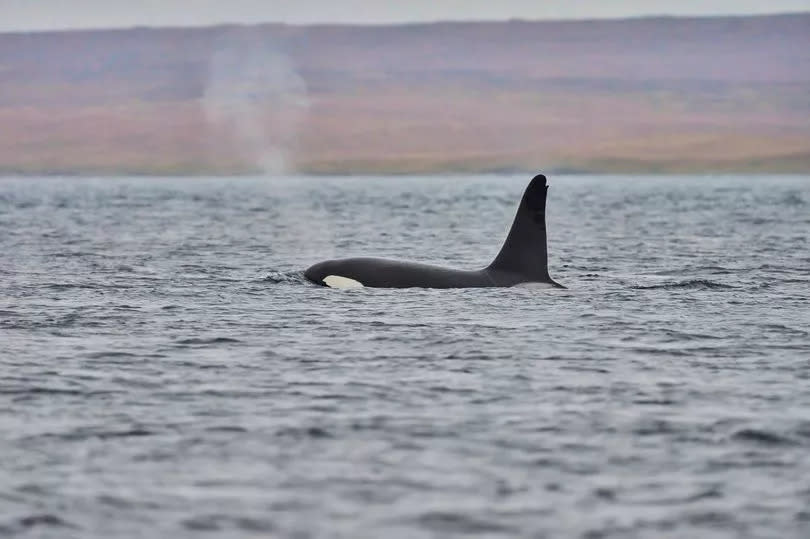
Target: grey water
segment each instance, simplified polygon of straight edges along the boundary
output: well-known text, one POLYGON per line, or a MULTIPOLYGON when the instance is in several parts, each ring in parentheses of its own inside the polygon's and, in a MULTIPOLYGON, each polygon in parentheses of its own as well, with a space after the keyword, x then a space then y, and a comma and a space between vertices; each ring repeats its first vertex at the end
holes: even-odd
POLYGON ((305 283, 301 270, 325 258, 368 254, 476 269, 497 254, 528 176, 449 177, 99 178, 0 178, 0 535, 65 538, 154 537, 416 537, 808 537, 810 532, 810 176, 550 176, 548 220, 551 275, 569 289, 334 290, 305 283))

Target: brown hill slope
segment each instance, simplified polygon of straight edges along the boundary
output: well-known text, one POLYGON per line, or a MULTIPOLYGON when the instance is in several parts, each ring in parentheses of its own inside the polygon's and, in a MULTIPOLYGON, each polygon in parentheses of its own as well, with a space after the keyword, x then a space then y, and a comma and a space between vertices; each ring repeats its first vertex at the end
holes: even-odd
POLYGON ((223 173, 291 169, 313 172, 398 172, 568 168, 601 171, 810 171, 810 13, 767 17, 634 19, 617 21, 445 23, 392 26, 226 26, 197 29, 144 29, 17 34, 0 34, 0 170, 5 172, 134 173, 223 173))

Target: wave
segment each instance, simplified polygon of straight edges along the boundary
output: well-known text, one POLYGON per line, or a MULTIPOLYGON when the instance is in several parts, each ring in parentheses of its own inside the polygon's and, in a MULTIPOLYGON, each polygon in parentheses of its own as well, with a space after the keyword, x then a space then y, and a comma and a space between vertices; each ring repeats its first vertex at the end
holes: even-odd
POLYGON ((241 341, 237 339, 228 337, 214 337, 212 338, 189 338, 183 339, 176 341, 176 344, 187 345, 206 345, 213 344, 236 343, 240 343, 241 341))
POLYGON ((731 438, 738 441, 756 443, 766 445, 778 446, 785 445, 796 445, 796 441, 788 437, 778 433, 762 429, 748 428, 744 428, 732 434, 731 438))
POLYGON ((654 285, 642 285, 632 286, 631 289, 644 290, 652 290, 661 289, 665 290, 676 289, 690 289, 703 290, 726 289, 733 289, 737 287, 717 282, 703 279, 694 279, 690 280, 672 283, 665 283, 654 285))
POLYGON ((33 514, 21 517, 17 519, 14 527, 20 532, 37 527, 77 528, 75 525, 63 519, 56 515, 47 513, 42 513, 38 514, 33 514))
POLYGON ((276 271, 272 271, 260 280, 263 282, 268 282, 274 284, 303 284, 307 282, 302 271, 292 271, 286 272, 276 271))

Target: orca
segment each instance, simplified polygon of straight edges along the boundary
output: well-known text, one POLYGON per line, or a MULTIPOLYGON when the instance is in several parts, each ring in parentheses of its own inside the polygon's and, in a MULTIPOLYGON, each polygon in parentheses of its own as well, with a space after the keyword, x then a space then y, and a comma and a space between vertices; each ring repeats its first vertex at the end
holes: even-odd
POLYGON ((323 261, 313 265, 304 272, 304 276, 313 283, 334 288, 355 288, 366 287, 389 288, 466 288, 519 286, 545 288, 566 288, 550 278, 547 265, 547 239, 545 211, 548 187, 545 175, 539 174, 532 179, 525 191, 521 200, 511 228, 499 253, 487 267, 477 270, 460 270, 418 263, 376 258, 349 258, 323 261))

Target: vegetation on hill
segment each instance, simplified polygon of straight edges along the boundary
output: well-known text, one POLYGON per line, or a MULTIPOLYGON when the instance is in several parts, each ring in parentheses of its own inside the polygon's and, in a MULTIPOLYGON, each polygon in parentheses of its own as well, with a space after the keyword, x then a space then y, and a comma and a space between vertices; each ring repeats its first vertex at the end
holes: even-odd
POLYGON ((291 171, 314 173, 391 173, 561 170, 601 172, 810 172, 810 13, 776 16, 692 18, 650 18, 614 21, 438 23, 391 26, 297 26, 275 25, 0 34, 0 173, 130 174, 231 174, 291 171))

